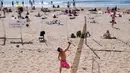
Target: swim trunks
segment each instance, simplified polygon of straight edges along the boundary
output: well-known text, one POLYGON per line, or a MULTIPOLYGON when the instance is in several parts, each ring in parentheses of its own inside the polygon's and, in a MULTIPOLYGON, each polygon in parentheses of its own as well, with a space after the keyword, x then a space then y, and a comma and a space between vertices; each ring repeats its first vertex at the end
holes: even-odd
POLYGON ((70 68, 69 64, 65 61, 63 59, 62 61, 61 59, 60 64, 61 69, 62 67, 66 68, 70 68))

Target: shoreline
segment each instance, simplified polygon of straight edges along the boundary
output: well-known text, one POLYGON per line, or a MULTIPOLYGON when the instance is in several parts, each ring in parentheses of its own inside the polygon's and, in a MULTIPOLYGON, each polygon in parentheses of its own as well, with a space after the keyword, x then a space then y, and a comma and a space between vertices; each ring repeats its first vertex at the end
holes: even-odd
MULTIPOLYGON (((80 8, 78 7, 85 8, 92 8, 90 7, 100 8, 113 7, 117 6, 119 8, 130 8, 130 4, 91 4, 83 3, 79 3, 75 5, 77 6, 76 7, 80 8)), ((35 4, 34 6, 38 8, 43 6, 44 7, 48 7, 49 8, 53 6, 49 4, 40 5, 42 4, 35 4)), ((65 4, 53 4, 57 6, 58 5, 60 5, 61 8, 67 7, 67 5, 65 4)), ((4 4, 3 7, 12 7, 12 5, 10 4, 4 4)), ((28 4, 25 4, 24 7, 28 7, 26 6, 30 7, 32 7, 28 4)), ((71 7, 74 7, 72 5, 71 3, 71 7)), ((19 5, 22 6, 22 4, 19 5)), ((16 6, 15 4, 14 7, 16 6)))

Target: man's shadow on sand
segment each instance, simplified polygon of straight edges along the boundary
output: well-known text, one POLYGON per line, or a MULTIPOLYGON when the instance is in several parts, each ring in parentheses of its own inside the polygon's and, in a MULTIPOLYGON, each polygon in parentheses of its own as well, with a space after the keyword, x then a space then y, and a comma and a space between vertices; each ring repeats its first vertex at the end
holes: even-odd
POLYGON ((120 30, 120 28, 115 27, 111 27, 117 30, 120 30))

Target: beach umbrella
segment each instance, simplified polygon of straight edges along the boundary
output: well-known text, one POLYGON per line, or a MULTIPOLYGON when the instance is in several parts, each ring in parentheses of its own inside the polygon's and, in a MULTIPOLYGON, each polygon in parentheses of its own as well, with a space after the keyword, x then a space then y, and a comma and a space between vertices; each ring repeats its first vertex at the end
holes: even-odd
POLYGON ((16 8, 22 7, 20 5, 20 4, 16 4, 16 8))

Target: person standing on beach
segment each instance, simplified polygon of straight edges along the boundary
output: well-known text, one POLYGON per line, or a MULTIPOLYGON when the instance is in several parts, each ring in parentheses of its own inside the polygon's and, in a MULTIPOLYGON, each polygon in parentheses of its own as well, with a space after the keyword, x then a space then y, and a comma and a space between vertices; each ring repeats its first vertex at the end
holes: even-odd
POLYGON ((24 8, 24 1, 22 1, 22 5, 24 8))
POLYGON ((29 0, 29 4, 30 4, 32 8, 33 6, 33 2, 30 0, 29 0))
POLYGON ((29 4, 31 4, 31 2, 33 1, 29 0, 29 4))
POLYGON ((44 4, 43 0, 41 1, 42 7, 43 9, 43 4, 44 4))
POLYGON ((1 0, 1 7, 3 7, 3 1, 1 0))
POLYGON ((114 10, 117 11, 117 6, 115 6, 114 10))
POLYGON ((66 48, 63 52, 63 49, 59 47, 57 50, 59 52, 58 59, 60 62, 60 73, 62 72, 62 68, 66 68, 69 69, 70 67, 68 63, 66 61, 66 50, 67 52, 71 44, 71 42, 68 42, 69 46, 68 44, 67 50, 66 48))
POLYGON ((6 17, 6 13, 5 9, 3 9, 3 13, 4 17, 6 17))
POLYGON ((75 7, 75 0, 73 0, 73 7, 75 7))
POLYGON ((53 5, 53 1, 51 1, 51 5, 53 5))
POLYGON ((70 8, 70 4, 68 0, 67 5, 67 7, 70 8))
POLYGON ((115 20, 116 14, 116 10, 114 10, 112 17, 112 26, 113 28, 114 24, 116 24, 115 20))
POLYGON ((19 3, 17 0, 16 2, 17 6, 19 3))
POLYGON ((35 4, 35 0, 31 1, 34 3, 32 4, 35 4))
POLYGON ((12 1, 12 7, 14 7, 14 1, 12 1))

